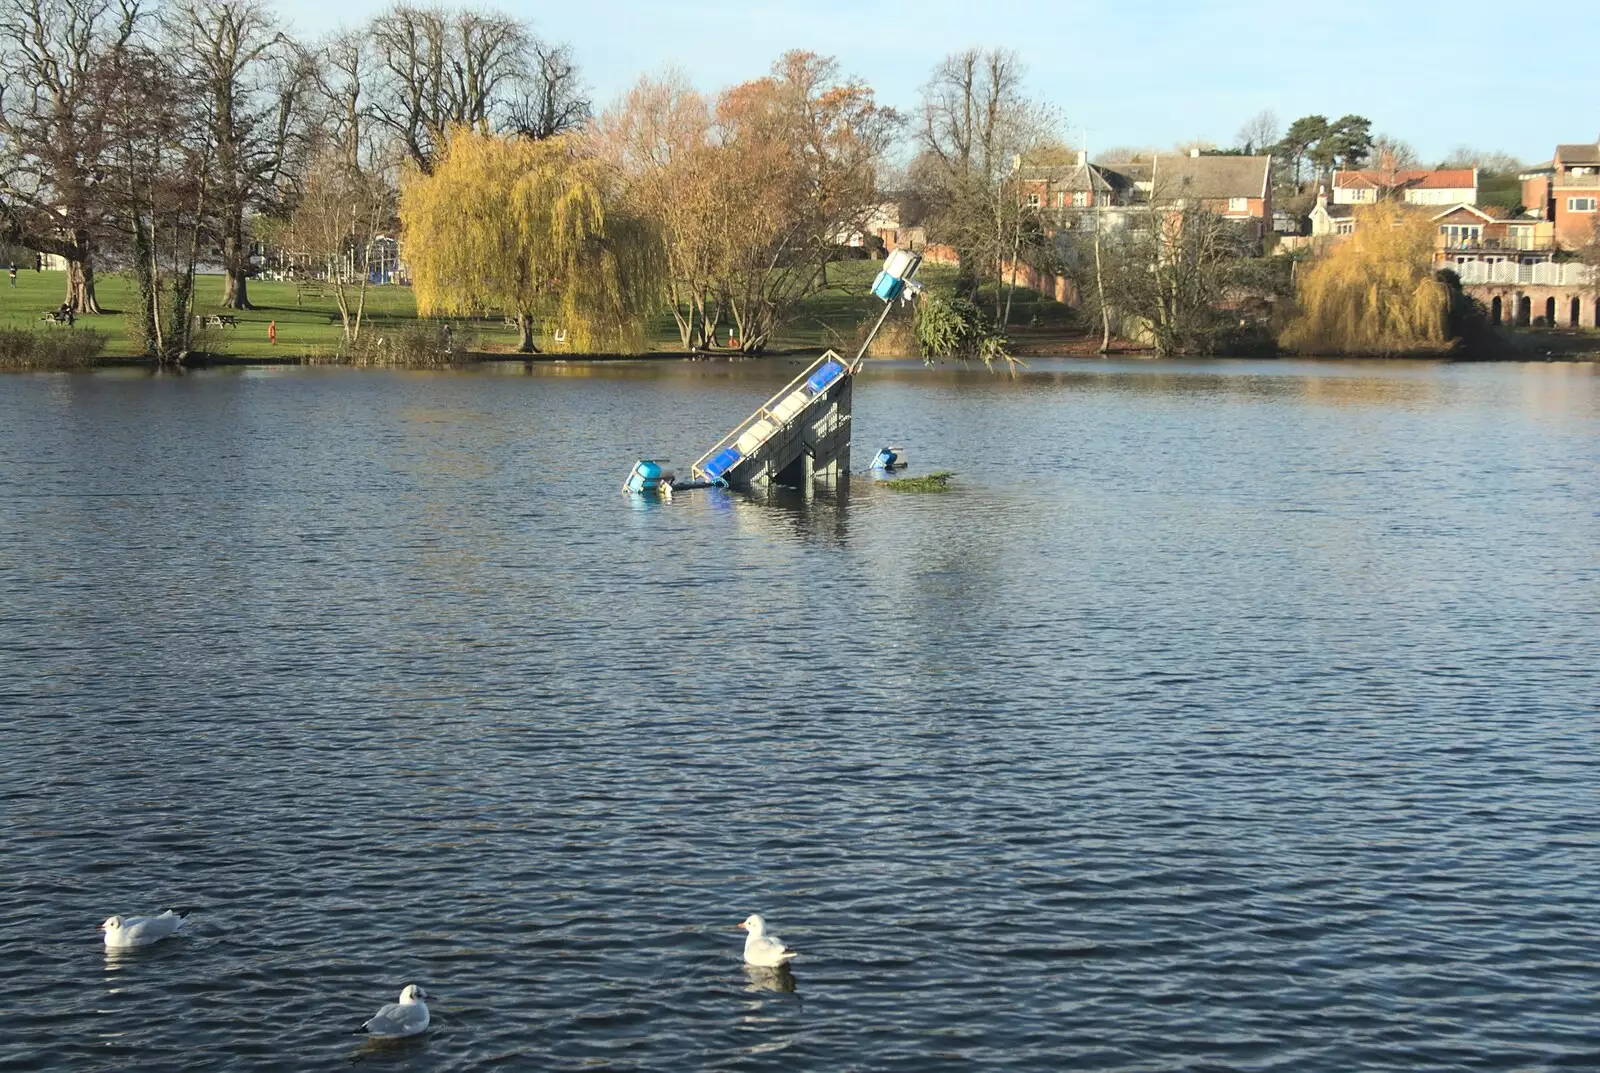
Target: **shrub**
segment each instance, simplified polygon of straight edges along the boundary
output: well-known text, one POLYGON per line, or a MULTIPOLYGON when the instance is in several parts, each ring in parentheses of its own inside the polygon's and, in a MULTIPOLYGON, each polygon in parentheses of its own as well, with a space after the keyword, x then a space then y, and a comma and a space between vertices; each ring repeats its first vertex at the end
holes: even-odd
POLYGON ((970 300, 959 296, 946 296, 925 292, 918 303, 913 328, 918 347, 925 360, 940 358, 963 360, 979 359, 990 365, 999 360, 1014 364, 1016 360, 1009 353, 1007 340, 992 328, 983 311, 970 300))
POLYGON ((371 325, 365 327, 359 340, 343 349, 344 360, 350 364, 361 366, 398 366, 415 367, 446 366, 480 360, 473 355, 475 339, 471 331, 453 327, 447 338, 443 325, 437 322, 418 321, 382 327, 371 325))
POLYGON ((81 368, 91 366, 102 352, 106 341, 105 336, 91 329, 54 329, 37 332, 23 329, 0 329, 0 368, 81 368))

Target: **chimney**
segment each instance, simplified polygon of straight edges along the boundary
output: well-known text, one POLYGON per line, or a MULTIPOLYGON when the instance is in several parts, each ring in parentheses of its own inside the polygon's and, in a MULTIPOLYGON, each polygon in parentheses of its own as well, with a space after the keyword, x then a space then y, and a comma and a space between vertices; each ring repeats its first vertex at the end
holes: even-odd
POLYGON ((1190 149, 1189 155, 1193 159, 1198 159, 1201 155, 1201 151, 1199 147, 1194 147, 1190 149))
POLYGON ((1079 150, 1077 154, 1077 165, 1080 167, 1085 166, 1088 162, 1087 157, 1088 155, 1086 150, 1079 150))

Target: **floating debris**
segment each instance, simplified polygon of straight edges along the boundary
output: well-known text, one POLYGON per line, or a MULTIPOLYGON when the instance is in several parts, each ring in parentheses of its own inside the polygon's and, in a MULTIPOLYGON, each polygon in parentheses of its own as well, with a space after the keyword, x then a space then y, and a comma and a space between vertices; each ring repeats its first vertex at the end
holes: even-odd
POLYGON ((917 492, 942 492, 950 489, 950 482, 955 474, 947 471, 912 477, 898 478, 879 482, 894 491, 917 492))

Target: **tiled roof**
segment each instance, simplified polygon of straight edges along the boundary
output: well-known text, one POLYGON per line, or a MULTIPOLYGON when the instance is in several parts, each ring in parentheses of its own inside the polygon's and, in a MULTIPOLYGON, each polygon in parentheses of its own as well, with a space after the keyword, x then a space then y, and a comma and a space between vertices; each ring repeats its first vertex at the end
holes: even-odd
POLYGON ((1092 192, 1100 193, 1125 191, 1133 185, 1127 177, 1115 171, 1092 164, 1043 164, 1039 165, 1023 165, 1017 173, 1022 180, 1045 181, 1058 189, 1069 192, 1092 192))
POLYGON ((1123 170, 1133 181, 1153 183, 1153 197, 1163 201, 1185 198, 1216 200, 1231 198, 1264 198, 1268 186, 1271 157, 1158 155, 1150 165, 1127 165, 1123 170))
POLYGON ((1563 165, 1581 164, 1586 165, 1600 165, 1600 144, 1570 144, 1557 146, 1556 157, 1563 165))
POLYGON ((1415 169, 1394 172, 1391 177, 1375 170, 1351 171, 1336 171, 1333 178, 1335 188, 1347 188, 1361 186, 1378 186, 1407 187, 1419 189, 1456 189, 1473 188, 1477 185, 1474 169, 1444 169, 1428 170, 1415 169))

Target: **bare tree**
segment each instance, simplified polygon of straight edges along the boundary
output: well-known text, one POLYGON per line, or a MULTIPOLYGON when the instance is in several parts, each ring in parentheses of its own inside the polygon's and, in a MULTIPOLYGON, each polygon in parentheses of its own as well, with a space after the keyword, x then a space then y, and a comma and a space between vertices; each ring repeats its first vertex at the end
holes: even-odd
POLYGON ((112 55, 127 49, 142 15, 135 0, 5 0, 0 5, 0 148, 5 173, 0 185, 0 209, 6 241, 64 258, 68 267, 66 302, 78 313, 100 313, 95 293, 96 254, 106 223, 106 203, 99 190, 112 148, 105 127, 106 93, 96 77, 112 55))
POLYGON ((1397 137, 1385 134, 1373 139, 1372 156, 1382 171, 1399 171, 1415 169, 1421 166, 1421 162, 1413 147, 1407 142, 1397 137))
POLYGON ((462 125, 487 133, 498 128, 514 91, 530 68, 529 55, 534 36, 524 24, 505 16, 463 9, 453 13, 401 3, 374 19, 369 33, 380 61, 380 77, 374 84, 374 115, 399 138, 409 158, 425 172, 430 171, 451 125, 462 125))
POLYGON ((347 167, 355 167, 371 153, 373 140, 373 112, 372 101, 377 61, 368 36, 362 32, 345 31, 333 35, 319 47, 320 61, 316 70, 323 117, 322 132, 326 140, 337 146, 347 167))
POLYGON ((246 280, 256 272, 246 220, 252 210, 275 207, 283 170, 293 148, 294 123, 312 79, 311 59, 283 33, 265 7, 256 0, 190 0, 172 14, 171 33, 185 60, 188 75, 206 107, 205 121, 215 150, 212 203, 215 211, 219 255, 225 275, 224 308, 250 309, 246 280))
POLYGON ((1282 139, 1282 126, 1276 113, 1270 109, 1264 109, 1253 116, 1243 124, 1236 135, 1237 145, 1249 155, 1266 153, 1282 139))
POLYGON ((1054 117, 1023 95, 1023 67, 1015 52, 971 49, 945 57, 923 89, 918 135, 920 154, 912 169, 917 185, 930 208, 930 237, 954 248, 959 261, 957 291, 975 298, 980 279, 996 269, 1016 247, 1021 227, 1021 202, 1013 180, 1019 158, 1047 139, 1054 117))
POLYGON ((510 106, 507 127, 516 133, 536 139, 550 138, 583 127, 591 117, 591 102, 584 92, 570 46, 563 44, 551 45, 534 39, 530 47, 534 64, 522 82, 521 91, 510 106))

